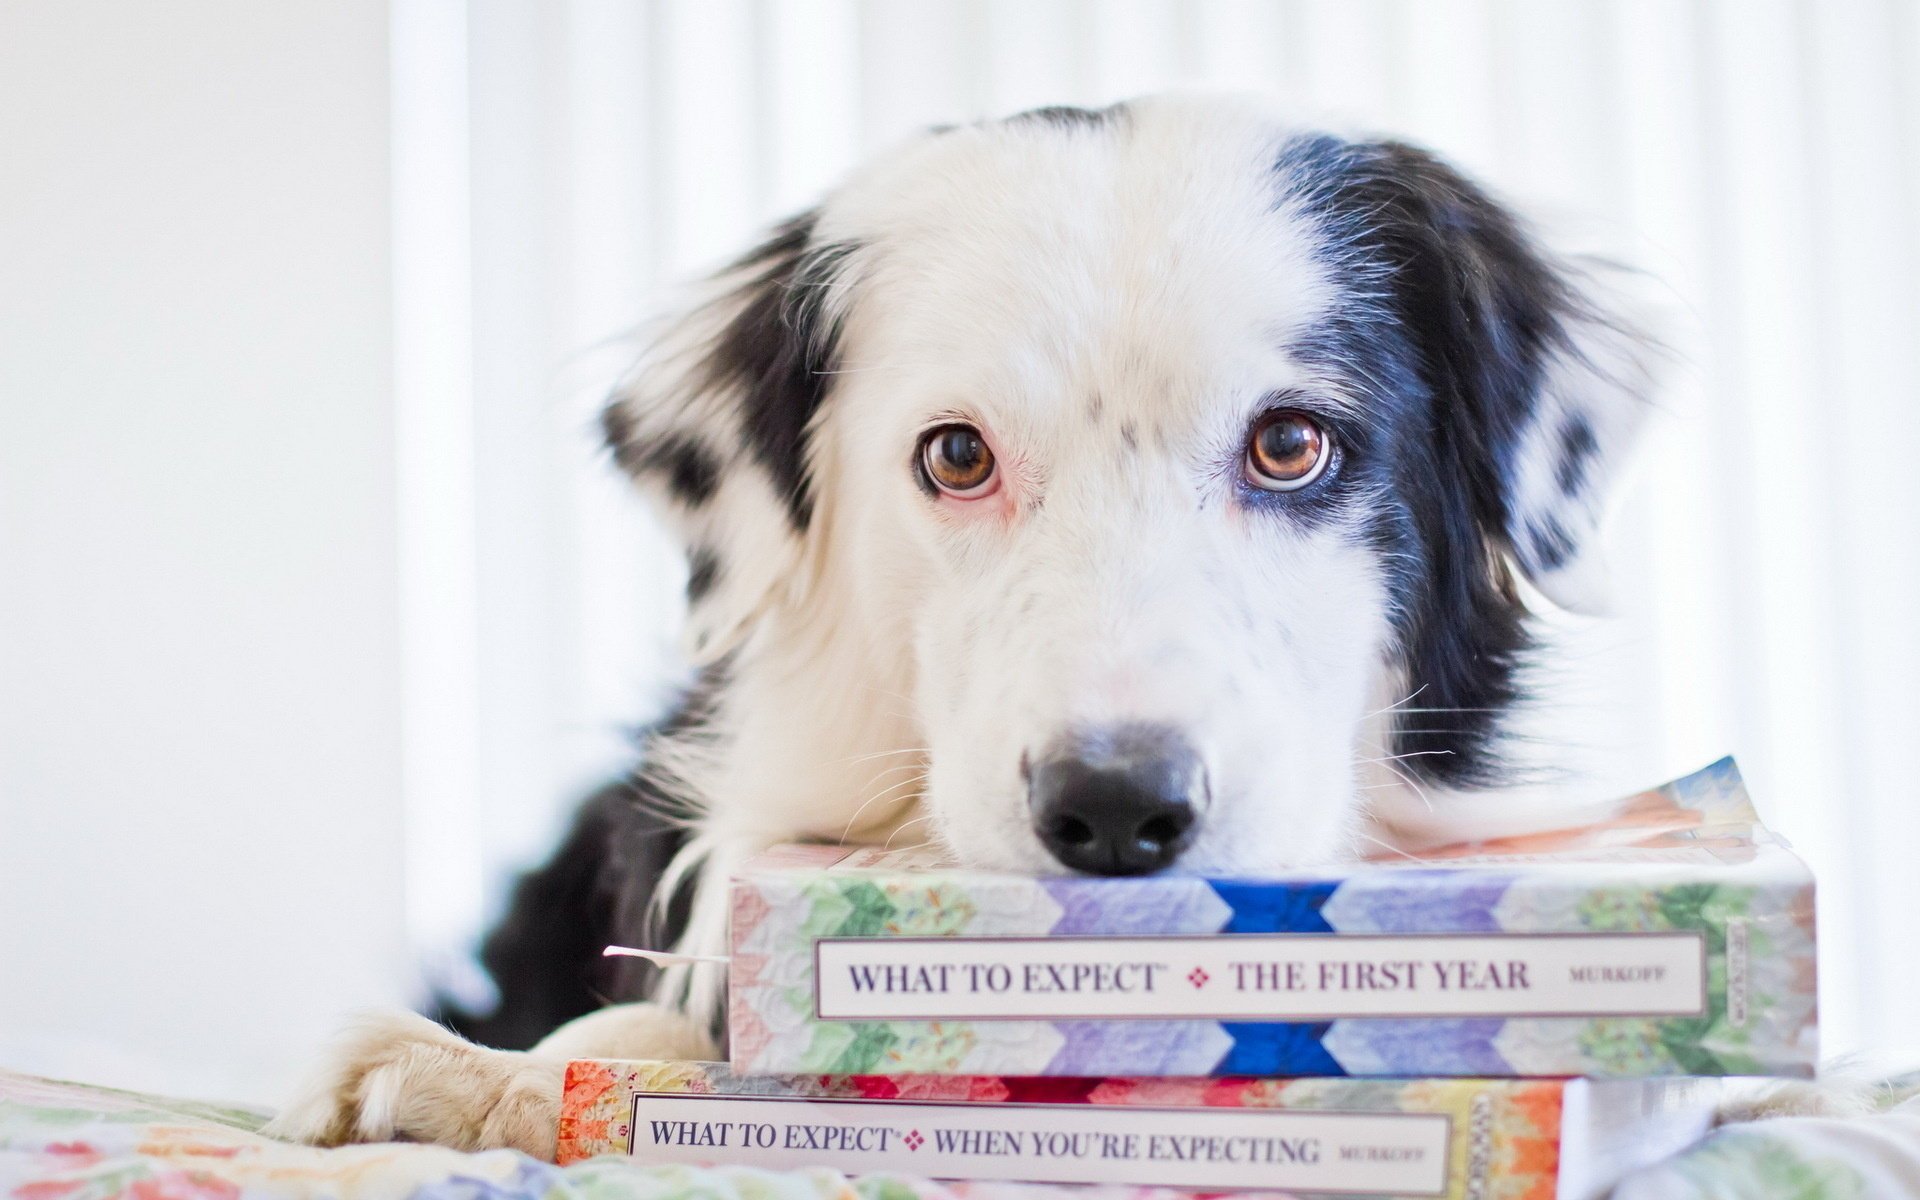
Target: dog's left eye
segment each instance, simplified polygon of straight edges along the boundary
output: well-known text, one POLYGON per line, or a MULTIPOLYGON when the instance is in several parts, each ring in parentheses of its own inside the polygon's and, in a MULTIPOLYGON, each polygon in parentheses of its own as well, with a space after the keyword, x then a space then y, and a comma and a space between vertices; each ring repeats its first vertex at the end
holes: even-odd
POLYGON ((1291 491, 1306 487, 1322 475, 1332 457, 1333 441, 1331 434, 1309 415, 1291 409, 1272 412, 1264 416, 1253 429, 1246 453, 1246 475, 1249 483, 1268 491, 1291 491))
POLYGON ((976 428, 962 424, 951 424, 932 430, 923 438, 921 450, 922 463, 927 476, 941 492, 960 499, 975 499, 992 492, 995 479, 995 462, 983 436, 976 428))

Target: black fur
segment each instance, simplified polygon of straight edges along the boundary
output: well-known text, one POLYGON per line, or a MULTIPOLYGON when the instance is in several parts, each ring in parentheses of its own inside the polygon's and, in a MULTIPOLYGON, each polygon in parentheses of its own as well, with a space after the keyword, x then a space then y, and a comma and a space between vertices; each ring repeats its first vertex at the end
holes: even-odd
POLYGON ((1549 517, 1535 523, 1530 523, 1527 528, 1527 537, 1535 559, 1543 568, 1550 569, 1559 568, 1572 558, 1575 548, 1572 537, 1558 520, 1549 517))
POLYGON ((721 465, 712 452, 691 436, 671 433, 649 440, 637 438, 630 415, 616 402, 602 410, 602 432, 619 465, 630 475, 663 474, 670 492, 682 503, 696 508, 710 501, 718 487, 721 465))
POLYGON ((807 475, 807 431, 829 390, 838 359, 839 328, 826 302, 840 270, 856 248, 846 244, 813 245, 816 216, 809 212, 786 222, 773 236, 736 265, 752 273, 742 288, 745 303, 721 334, 709 362, 713 385, 739 390, 744 446, 770 473, 796 530, 805 531, 811 519, 812 501, 807 475))
POLYGON ((646 999, 658 970, 639 958, 602 956, 603 947, 612 944, 657 948, 671 945, 685 927, 691 895, 683 888, 657 915, 650 908, 659 879, 684 842, 685 801, 645 766, 646 751, 666 740, 700 736, 710 721, 725 672, 721 666, 708 672, 669 718, 642 736, 643 765, 633 776, 600 789, 583 804, 563 842, 545 865, 522 876, 513 890, 506 915, 484 941, 480 960, 498 987, 500 1001, 491 1012, 471 1013, 442 998, 435 1016, 457 1032, 482 1044, 508 1049, 526 1049, 561 1024, 609 1004, 646 999))
MULTIPOLYGON (((1502 206, 1422 149, 1391 142, 1355 143, 1318 135, 1287 143, 1277 162, 1285 201, 1302 205, 1320 218, 1331 240, 1325 261, 1354 294, 1304 352, 1350 374, 1378 413, 1370 455, 1352 468, 1371 481, 1379 510, 1370 532, 1390 572, 1398 644, 1417 717, 1399 722, 1394 748, 1419 775, 1448 784, 1473 785, 1502 779, 1496 719, 1521 696, 1517 673, 1533 644, 1506 554, 1515 535, 1509 495, 1521 433, 1534 417, 1550 358, 1566 349, 1566 323, 1584 314, 1578 295, 1502 206)), ((1558 527, 1527 531, 1548 567, 1572 552, 1566 533, 1558 527)))
POLYGON ((1590 423, 1577 416, 1568 421, 1561 430, 1560 454, 1556 466, 1556 483, 1562 493, 1568 496, 1575 496, 1584 488, 1590 463, 1599 448, 1590 423))
POLYGON ((1105 108, 1097 109, 1066 105, 1044 106, 1024 111, 1007 118, 1011 122, 1031 121, 1040 122, 1061 128, 1098 128, 1126 114, 1124 104, 1117 104, 1105 108))
MULTIPOLYGON (((855 246, 843 243, 813 244, 816 215, 808 211, 786 222, 768 240, 732 265, 747 278, 719 303, 738 308, 703 357, 701 385, 736 397, 743 449, 767 471, 796 531, 804 531, 811 520, 812 500, 807 475, 807 440, 810 426, 830 387, 838 356, 839 328, 827 300, 855 246)), ((602 412, 602 433, 621 467, 631 475, 662 475, 674 498, 693 509, 708 503, 717 490, 727 454, 686 432, 642 432, 618 395, 602 412)))
POLYGON ((689 552, 689 570, 686 586, 686 595, 689 603, 697 603, 710 591, 718 578, 721 566, 718 556, 709 548, 696 546, 689 552))
POLYGON ((718 485, 720 467, 712 454, 691 438, 669 435, 644 448, 638 456, 637 470, 657 470, 665 473, 669 488, 682 502, 692 507, 698 507, 711 499, 718 485))

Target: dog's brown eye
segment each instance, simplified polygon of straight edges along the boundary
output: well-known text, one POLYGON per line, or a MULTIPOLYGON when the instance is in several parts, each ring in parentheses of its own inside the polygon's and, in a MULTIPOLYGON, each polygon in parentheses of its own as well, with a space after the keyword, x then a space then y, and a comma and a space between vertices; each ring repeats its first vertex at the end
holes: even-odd
POLYGON ((923 441, 922 458, 928 476, 940 490, 957 497, 970 498, 983 494, 992 482, 995 468, 993 456, 980 432, 969 426, 956 424, 941 427, 930 432, 923 441))
POLYGON ((1322 474, 1332 456, 1332 437, 1313 418, 1296 410, 1283 410, 1267 414, 1256 426, 1250 439, 1246 459, 1246 471, 1249 482, 1265 490, 1290 491, 1307 486, 1322 474))

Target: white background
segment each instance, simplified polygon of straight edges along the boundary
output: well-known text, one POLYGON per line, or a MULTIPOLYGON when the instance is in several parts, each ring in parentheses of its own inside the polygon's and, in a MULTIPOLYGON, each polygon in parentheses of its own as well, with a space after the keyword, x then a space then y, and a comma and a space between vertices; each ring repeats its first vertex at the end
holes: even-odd
POLYGON ((1265 91, 1300 111, 1425 140, 1591 245, 1626 255, 1664 279, 1683 356, 1614 542, 1622 616, 1578 662, 1579 686, 1610 715, 1573 732, 1617 751, 1614 776, 1650 782, 1736 751, 1764 808, 1821 873, 1828 1045, 1883 1066, 1920 1063, 1920 957, 1906 952, 1920 899, 1920 811, 1908 773, 1920 662, 1920 484, 1920 7, 1908 2, 1268 3, 1257 0, 596 0, 300 4, 0 2, 0 1064, 121 1083, 272 1100, 304 1051, 347 1008, 413 998, 497 904, 504 873, 539 853, 572 794, 622 761, 622 726, 649 713, 670 683, 680 568, 595 454, 589 417, 664 281, 717 261, 866 154, 924 125, 1052 102, 1100 103, 1164 85, 1210 84, 1265 91))
POLYGON ((214 1094, 273 1089, 290 1066, 289 1043, 323 1037, 344 1004, 405 999, 409 964, 401 876, 394 458, 385 16, 376 7, 92 4, 0 4, 0 1064, 127 1086, 169 1086, 214 1094))

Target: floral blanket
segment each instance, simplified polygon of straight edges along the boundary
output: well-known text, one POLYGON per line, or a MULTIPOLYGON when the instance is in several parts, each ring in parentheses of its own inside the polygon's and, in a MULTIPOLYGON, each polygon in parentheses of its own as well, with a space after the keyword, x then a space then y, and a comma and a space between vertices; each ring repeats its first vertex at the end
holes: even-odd
MULTIPOLYGON (((323 1150, 276 1141, 256 1132, 270 1117, 268 1112, 135 1094, 0 1071, 0 1200, 456 1200, 1035 1200, 1059 1189, 1017 1185, 950 1186, 884 1175, 851 1179, 832 1169, 774 1172, 745 1168, 647 1167, 625 1157, 605 1156, 561 1168, 512 1151, 463 1153, 425 1145, 388 1144, 323 1150)), ((1148 1189, 1094 1189, 1075 1196, 1117 1200, 1174 1200, 1174 1193, 1148 1189)))
MULTIPOLYGON (((395 1144, 323 1150, 281 1143, 258 1134, 266 1112, 127 1093, 0 1071, 0 1200, 262 1200, 297 1197, 348 1200, 1037 1200, 1065 1189, 1018 1185, 948 1185, 890 1176, 847 1177, 828 1168, 783 1173, 737 1168, 650 1167, 609 1155, 561 1168, 507 1150, 468 1154, 428 1146, 395 1144)), ((1884 1112, 1854 1119, 1784 1118, 1725 1128, 1683 1155, 1621 1184, 1613 1200, 1842 1200, 1920 1197, 1920 1096, 1893 1104, 1891 1092, 1884 1112)), ((1075 1200, 1173 1200, 1159 1189, 1075 1189, 1075 1200)))

